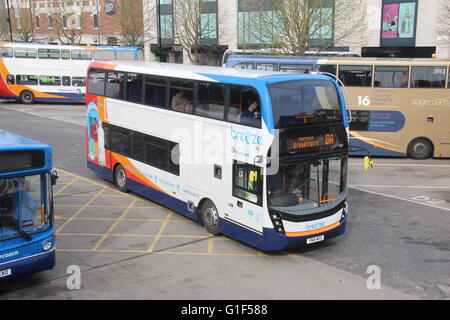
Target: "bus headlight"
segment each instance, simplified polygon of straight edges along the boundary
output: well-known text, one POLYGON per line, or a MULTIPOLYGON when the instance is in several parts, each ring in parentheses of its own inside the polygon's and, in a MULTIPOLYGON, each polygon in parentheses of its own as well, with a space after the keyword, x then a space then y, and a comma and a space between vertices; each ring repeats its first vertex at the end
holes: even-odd
POLYGON ((46 251, 50 250, 52 248, 53 244, 51 241, 47 240, 48 241, 45 241, 42 247, 43 250, 46 251))
POLYGON ((278 233, 280 233, 284 234, 284 229, 281 217, 280 216, 276 211, 269 211, 269 214, 275 229, 278 233))

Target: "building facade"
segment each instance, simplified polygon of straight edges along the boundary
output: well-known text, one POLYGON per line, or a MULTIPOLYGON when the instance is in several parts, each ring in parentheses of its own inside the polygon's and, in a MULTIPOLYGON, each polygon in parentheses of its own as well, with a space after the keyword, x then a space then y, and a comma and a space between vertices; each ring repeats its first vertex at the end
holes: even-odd
MULTIPOLYGON (((371 57, 421 58, 436 56, 440 58, 450 58, 449 36, 439 31, 443 24, 448 23, 446 30, 450 30, 450 22, 442 19, 442 12, 449 9, 445 6, 448 0, 363 0, 356 6, 345 9, 345 5, 351 6, 352 1, 340 0, 307 0, 311 3, 317 1, 317 13, 314 17, 319 25, 314 32, 309 31, 306 52, 311 53, 322 51, 371 57), (355 19, 356 13, 360 14, 362 19, 355 19), (345 31, 345 26, 353 32, 345 31)), ((251 49, 276 47, 276 43, 271 39, 282 38, 281 33, 277 34, 281 22, 269 17, 276 9, 278 0, 260 0, 253 3, 260 3, 252 7, 252 0, 199 0, 199 2, 207 2, 209 6, 202 9, 201 15, 206 17, 200 21, 208 21, 207 15, 214 15, 216 23, 209 23, 209 41, 198 42, 202 52, 208 53, 208 59, 203 59, 202 64, 219 65, 221 55, 225 49, 251 49), (273 29, 273 35, 267 36, 268 26, 273 29)), ((181 18, 177 12, 177 3, 192 0, 156 0, 156 7, 147 7, 152 11, 144 11, 144 16, 158 20, 152 33, 155 40, 147 45, 147 58, 163 61, 191 63, 186 54, 187 46, 182 46, 177 39, 176 30, 181 18)), ((200 22, 198 28, 203 29, 200 22)))
MULTIPOLYGON (((28 42, 33 41, 47 43, 91 45, 132 45, 125 42, 129 33, 139 33, 137 44, 144 43, 143 1, 139 0, 124 0, 118 1, 104 0, 1 0, 3 19, 8 12, 11 19, 12 40, 28 42)), ((1 36, 5 40, 10 40, 11 36, 3 31, 1 36)))
MULTIPOLYGON (((297 25, 304 28, 303 34, 296 36, 301 39, 297 45, 283 34, 283 19, 289 19, 280 13, 279 3, 288 3, 292 0, 214 0, 0 0, 0 36, 4 40, 10 39, 6 16, 9 12, 14 41, 37 41, 47 43, 70 43, 86 45, 130 45, 135 44, 144 46, 145 58, 149 60, 183 63, 195 63, 220 66, 223 53, 228 49, 256 50, 269 48, 284 54, 327 53, 376 57, 399 57, 403 58, 426 57, 450 58, 450 5, 448 0, 314 0, 294 1, 313 7, 309 14, 310 25, 297 25)), ((294 15, 300 16, 301 8, 294 9, 294 15)))

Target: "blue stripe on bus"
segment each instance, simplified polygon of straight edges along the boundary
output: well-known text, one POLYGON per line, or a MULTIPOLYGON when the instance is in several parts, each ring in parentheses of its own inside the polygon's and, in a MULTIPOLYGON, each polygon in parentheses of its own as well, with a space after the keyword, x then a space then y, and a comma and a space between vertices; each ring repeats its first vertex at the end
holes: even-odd
POLYGON ((349 151, 349 156, 366 156, 368 151, 371 156, 380 156, 405 157, 408 155, 404 152, 398 152, 376 147, 359 139, 355 137, 351 136, 349 143, 350 146, 349 151), (352 150, 352 146, 356 147, 358 150, 352 150))

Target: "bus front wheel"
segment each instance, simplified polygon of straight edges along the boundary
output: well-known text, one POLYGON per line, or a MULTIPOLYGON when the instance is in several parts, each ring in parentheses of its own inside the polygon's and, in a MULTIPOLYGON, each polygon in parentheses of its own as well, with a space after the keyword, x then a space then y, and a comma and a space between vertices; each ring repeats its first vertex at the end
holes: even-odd
POLYGON ((119 191, 123 192, 127 192, 128 191, 127 184, 127 179, 125 171, 122 165, 118 164, 114 172, 114 183, 119 190, 119 191))
POLYGON ((201 218, 202 222, 206 229, 209 233, 215 235, 219 235, 219 215, 216 207, 212 201, 208 200, 206 200, 203 204, 201 210, 201 218))
POLYGON ((30 91, 29 91, 25 90, 27 91, 22 91, 19 98, 21 102, 21 103, 26 104, 32 104, 35 102, 35 98, 34 94, 30 91))
POLYGON ((423 138, 419 138, 414 140, 409 144, 408 151, 408 156, 413 159, 422 160, 427 159, 431 156, 433 151, 433 147, 431 143, 428 139, 423 138))

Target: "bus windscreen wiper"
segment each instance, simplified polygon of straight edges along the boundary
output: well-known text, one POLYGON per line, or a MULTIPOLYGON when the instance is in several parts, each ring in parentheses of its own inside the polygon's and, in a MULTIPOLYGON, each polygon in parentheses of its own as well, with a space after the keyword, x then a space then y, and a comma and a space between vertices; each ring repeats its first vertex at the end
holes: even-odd
POLYGON ((14 220, 9 217, 3 216, 5 217, 0 217, 0 224, 3 224, 3 222, 6 226, 11 228, 18 232, 26 241, 30 241, 32 240, 31 236, 22 229, 14 220))

